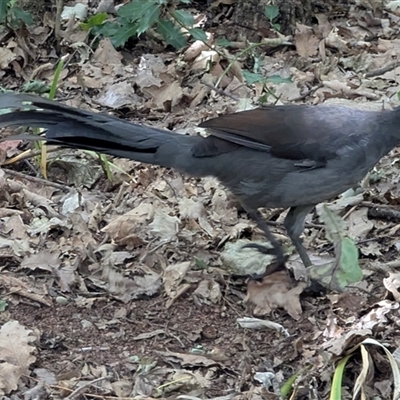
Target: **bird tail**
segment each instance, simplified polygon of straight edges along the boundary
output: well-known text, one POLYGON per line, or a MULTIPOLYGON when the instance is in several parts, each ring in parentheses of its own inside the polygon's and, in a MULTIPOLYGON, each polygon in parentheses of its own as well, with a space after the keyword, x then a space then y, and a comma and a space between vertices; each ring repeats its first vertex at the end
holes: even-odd
MULTIPOLYGON (((191 174, 196 171, 190 171, 193 161, 189 162, 188 157, 192 159, 191 148, 202 137, 188 136, 182 135, 159 129, 128 122, 103 113, 96 113, 71 107, 33 95, 23 94, 7 94, 0 94, 0 112, 8 111, 0 114, 0 127, 19 126, 39 127, 46 129, 44 136, 37 139, 47 140, 51 144, 58 144, 63 146, 90 150, 114 156, 131 159, 136 161, 180 169, 184 172, 191 174)), ((32 135, 28 138, 32 140, 32 135)), ((197 171, 196 176, 201 171, 197 171)))

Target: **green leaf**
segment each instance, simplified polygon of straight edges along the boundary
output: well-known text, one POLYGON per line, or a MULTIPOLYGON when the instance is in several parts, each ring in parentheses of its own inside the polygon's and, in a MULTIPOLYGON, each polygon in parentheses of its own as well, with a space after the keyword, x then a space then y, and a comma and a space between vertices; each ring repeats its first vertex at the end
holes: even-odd
POLYGON ((312 369, 312 365, 305 365, 307 366, 301 368, 300 370, 296 372, 287 379, 280 388, 280 392, 283 399, 287 399, 290 394, 296 386, 296 384, 299 380, 306 376, 307 376, 307 372, 312 369))
POLYGON ((250 85, 255 83, 258 82, 265 82, 266 80, 266 79, 263 75, 259 74, 253 73, 247 70, 243 70, 243 76, 248 84, 250 85))
POLYGON ((30 13, 23 10, 19 7, 14 6, 12 9, 13 14, 15 19, 19 21, 21 21, 27 25, 32 25, 33 23, 33 19, 31 14, 30 13))
POLYGON ((131 2, 126 4, 119 9, 117 14, 121 17, 127 19, 131 22, 139 20, 145 16, 149 9, 153 9, 155 7, 160 7, 159 2, 152 0, 132 0, 131 2))
POLYGON ((194 29, 189 29, 188 31, 192 36, 195 40, 199 40, 205 42, 207 41, 207 36, 205 32, 202 29, 198 28, 192 28, 194 29))
POLYGON ((342 398, 342 383, 345 367, 352 354, 350 354, 341 359, 335 369, 333 380, 331 386, 330 396, 330 400, 341 400, 342 398))
POLYGON ((345 234, 346 225, 344 221, 338 214, 333 211, 325 204, 323 204, 321 210, 320 216, 320 220, 324 223, 325 227, 325 234, 328 240, 332 242, 332 243, 339 242, 341 237, 345 234))
POLYGON ((92 34, 96 36, 96 35, 100 35, 104 37, 110 37, 110 38, 117 34, 118 32, 121 28, 121 24, 115 22, 107 21, 102 25, 93 27, 92 30, 92 34))
POLYGON ((170 21, 161 19, 157 21, 157 27, 158 31, 164 38, 167 43, 178 49, 183 48, 186 44, 186 39, 177 26, 170 21))
POLYGON ((192 15, 183 10, 176 10, 172 12, 172 14, 181 25, 187 28, 192 27, 194 24, 194 19, 192 15))
POLYGON ((159 19, 160 13, 160 6, 156 4, 152 4, 152 6, 148 7, 138 22, 137 29, 137 35, 139 35, 144 32, 145 32, 159 19))
POLYGON ((258 102, 262 105, 264 105, 268 103, 268 99, 270 96, 271 95, 267 92, 265 93, 261 96, 259 97, 258 102))
POLYGON ((22 90, 24 92, 33 92, 37 94, 41 94, 49 92, 50 88, 48 85, 41 81, 31 81, 24 84, 22 90))
POLYGON ((199 258, 194 258, 195 264, 197 268, 197 269, 202 270, 207 270, 208 266, 208 264, 203 260, 199 258))
MULTIPOLYGON (((129 36, 139 35, 144 32, 151 28, 155 21, 159 18, 162 1, 150 0, 134 0, 129 3, 123 6, 118 10, 119 22, 123 19, 130 25, 128 29, 131 33, 133 27, 132 23, 137 22, 135 26, 137 31, 129 36)), ((118 35, 121 39, 117 43, 122 43, 122 38, 125 39, 124 43, 126 42, 126 33, 121 33, 123 34, 118 35)), ((126 23, 121 24, 126 26, 126 23)))
POLYGON ((137 35, 137 23, 127 23, 126 25, 122 25, 116 32, 114 35, 110 36, 110 39, 113 45, 117 48, 122 46, 132 37, 137 35))
POLYGON ((56 93, 60 76, 63 69, 64 65, 63 59, 60 59, 57 65, 52 83, 50 90, 49 97, 52 101, 55 97, 56 93))
POLYGON ((272 23, 271 25, 273 29, 277 30, 275 31, 280 31, 281 29, 281 25, 277 23, 272 23))
POLYGON ((281 76, 277 75, 273 75, 268 77, 267 77, 266 81, 269 82, 276 84, 288 83, 292 83, 293 81, 292 82, 291 78, 282 78, 281 76))
POLYGON ((81 28, 82 29, 86 31, 87 31, 93 28, 93 27, 100 26, 107 20, 108 16, 108 14, 104 13, 100 13, 91 17, 85 22, 80 24, 81 28))
POLYGON ((279 8, 275 5, 267 5, 264 12, 269 21, 273 21, 279 14, 279 8))
POLYGON ((358 250, 353 240, 347 237, 343 237, 341 241, 340 246, 340 254, 339 269, 334 277, 337 281, 339 288, 343 289, 347 286, 354 283, 361 281, 363 277, 363 272, 359 266, 358 257, 358 250))
POLYGON ((8 305, 6 301, 2 300, 0 300, 0 312, 4 312, 6 309, 7 305, 8 305))
POLYGON ((329 287, 332 290, 342 291, 348 285, 361 281, 363 276, 362 270, 359 266, 358 254, 358 250, 353 240, 346 236, 346 227, 343 219, 324 204, 318 212, 320 215, 320 220, 325 224, 325 235, 334 245, 336 258, 335 262, 323 265, 316 266, 312 266, 308 269, 311 279, 316 280, 325 287, 329 287))
POLYGON ((191 0, 180 0, 180 3, 185 4, 190 4, 191 2, 191 0))
POLYGON ((0 22, 2 22, 6 19, 7 15, 9 0, 3 0, 1 1, 0 2, 0 22))

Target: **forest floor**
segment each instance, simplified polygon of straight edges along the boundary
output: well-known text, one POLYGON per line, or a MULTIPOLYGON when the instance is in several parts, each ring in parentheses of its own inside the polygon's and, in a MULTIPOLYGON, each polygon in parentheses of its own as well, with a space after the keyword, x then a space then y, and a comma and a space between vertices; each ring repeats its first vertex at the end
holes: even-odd
MULTIPOLYGON (((265 269, 272 260, 251 250, 240 250, 242 243, 263 237, 230 195, 214 178, 192 179, 176 171, 120 159, 109 159, 111 175, 108 179, 98 155, 72 149, 47 148, 47 180, 36 157, 10 163, 26 146, 20 141, 0 143, 2 166, 0 173, 0 311, 0 393, 7 399, 60 398, 191 398, 280 399, 283 385, 293 377, 291 399, 329 399, 335 367, 344 356, 351 353, 342 382, 342 399, 350 399, 359 376, 366 398, 389 399, 400 388, 383 345, 394 357, 400 344, 398 275, 400 241, 398 148, 385 157, 358 187, 327 204, 346 221, 346 234, 357 243, 363 279, 339 292, 327 287, 316 292, 304 291, 293 277, 302 267, 282 227, 285 210, 264 210, 274 232, 292 254, 287 264, 292 274, 278 272, 255 284, 250 278, 252 264, 265 269)), ((60 55, 66 57, 57 90, 57 100, 76 107, 107 112, 132 121, 189 134, 198 133, 197 124, 207 118, 257 105, 262 99, 270 104, 335 103, 375 109, 396 107, 400 85, 400 67, 393 63, 400 52, 398 33, 399 11, 349 7, 344 14, 319 14, 313 26, 299 25, 291 38, 277 33, 272 27, 259 33, 260 53, 245 52, 234 63, 232 59, 250 43, 229 38, 231 1, 214 2, 208 10, 194 4, 187 10, 199 20, 215 19, 205 25, 210 40, 207 47, 195 42, 179 52, 146 35, 121 49, 115 49, 107 38, 95 43, 78 25, 62 21, 63 40, 57 46, 54 37, 55 10, 48 8, 36 13, 34 24, 25 30, 3 30, 0 48, 0 74, 3 89, 20 91, 51 84, 60 55), (226 36, 233 42, 216 52, 216 40, 226 36), (257 61, 257 73, 269 79, 248 82, 257 61)), ((334 252, 316 211, 308 216, 303 241, 315 264, 334 259, 334 252)))

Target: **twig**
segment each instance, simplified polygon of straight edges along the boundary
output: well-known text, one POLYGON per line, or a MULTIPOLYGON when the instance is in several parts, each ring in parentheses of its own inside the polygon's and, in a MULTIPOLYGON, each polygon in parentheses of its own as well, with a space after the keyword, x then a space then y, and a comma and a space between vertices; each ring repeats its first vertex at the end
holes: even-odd
POLYGON ((400 220, 400 211, 398 210, 385 207, 376 206, 374 207, 368 208, 368 217, 372 218, 381 219, 385 219, 393 221, 393 220, 396 221, 400 220))
POLYGON ((378 204, 368 201, 363 201, 359 205, 368 207, 368 217, 373 218, 380 219, 396 220, 396 221, 400 219, 400 210, 396 207, 386 204, 378 204))
POLYGON ((62 39, 61 30, 61 16, 63 8, 63 0, 57 0, 56 3, 56 10, 55 29, 55 34, 56 40, 60 43, 62 39))
POLYGON ((290 100, 292 102, 296 101, 303 100, 317 90, 322 87, 323 87, 323 84, 321 83, 311 88, 303 94, 295 98, 290 100))
POLYGON ((106 380, 107 379, 111 379, 108 377, 102 377, 95 379, 92 381, 88 382, 74 390, 70 395, 65 398, 66 400, 70 400, 76 397, 84 391, 87 387, 91 386, 100 381, 106 380))
POLYGON ((222 89, 220 89, 214 86, 203 80, 200 81, 200 82, 211 89, 215 91, 219 94, 225 96, 226 96, 236 101, 239 101, 239 98, 227 92, 222 89))
POLYGON ((44 179, 28 175, 16 171, 5 169, 3 170, 8 174, 12 176, 19 177, 19 178, 29 180, 35 183, 38 183, 49 186, 52 186, 56 188, 67 192, 71 190, 71 188, 65 185, 60 184, 53 182, 45 180, 44 179))
POLYGON ((367 78, 381 75, 392 70, 398 66, 400 65, 399 61, 394 61, 396 62, 393 62, 384 67, 378 69, 365 73, 364 77, 366 77, 367 78))
MULTIPOLYGON (((3 166, 11 165, 17 162, 32 158, 41 155, 41 150, 36 150, 30 149, 10 159, 5 161, 2 165, 3 166)), ((52 147, 54 148, 49 148, 47 149, 47 153, 55 152, 61 150, 60 147, 52 147)))

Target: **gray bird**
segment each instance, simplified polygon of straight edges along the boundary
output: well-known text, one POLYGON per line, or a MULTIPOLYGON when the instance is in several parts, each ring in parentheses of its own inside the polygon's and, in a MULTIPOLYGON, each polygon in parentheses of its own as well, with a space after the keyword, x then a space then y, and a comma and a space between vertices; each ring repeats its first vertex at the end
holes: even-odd
MULTIPOLYGON (((339 106, 315 106, 301 105, 269 106, 222 116, 203 122, 199 126, 208 129, 209 137, 183 135, 122 120, 109 115, 74 108, 36 96, 24 94, 0 94, 0 109, 8 109, 8 113, 0 115, 0 127, 19 126, 41 127, 47 129, 42 138, 53 144, 94 151, 150 164, 173 168, 189 175, 199 177, 214 176, 233 193, 273 246, 272 251, 281 265, 285 260, 281 245, 270 232, 266 223, 259 212, 259 208, 290 208, 283 224, 305 266, 312 264, 300 238, 306 215, 319 203, 336 196, 359 182, 376 163, 400 141, 400 108, 390 111, 365 111, 339 106)), ((272 252, 261 246, 252 245, 262 251, 272 252)))

